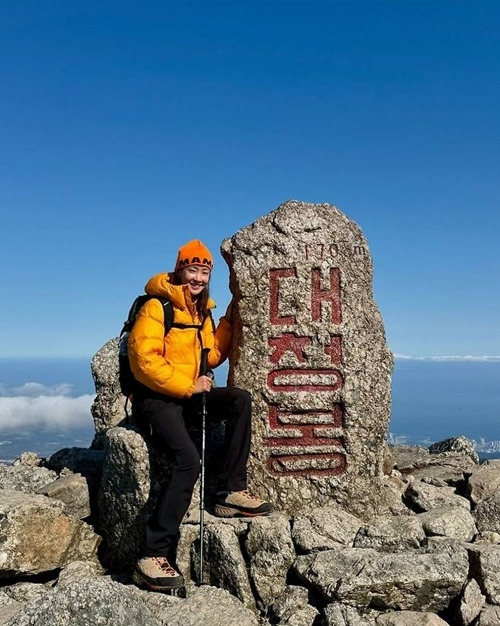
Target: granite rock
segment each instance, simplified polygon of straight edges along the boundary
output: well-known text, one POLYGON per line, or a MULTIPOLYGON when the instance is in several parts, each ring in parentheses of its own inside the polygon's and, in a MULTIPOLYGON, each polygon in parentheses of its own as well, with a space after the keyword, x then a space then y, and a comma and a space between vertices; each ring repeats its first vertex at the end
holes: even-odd
POLYGON ((221 248, 230 270, 230 287, 235 298, 234 325, 235 339, 230 362, 229 381, 253 393, 254 402, 254 432, 249 467, 254 488, 291 514, 316 506, 324 506, 337 502, 355 514, 373 510, 378 501, 376 485, 383 473, 387 428, 390 415, 390 393, 393 359, 386 342, 382 318, 373 298, 373 269, 368 244, 359 226, 332 205, 289 201, 224 241, 221 248))

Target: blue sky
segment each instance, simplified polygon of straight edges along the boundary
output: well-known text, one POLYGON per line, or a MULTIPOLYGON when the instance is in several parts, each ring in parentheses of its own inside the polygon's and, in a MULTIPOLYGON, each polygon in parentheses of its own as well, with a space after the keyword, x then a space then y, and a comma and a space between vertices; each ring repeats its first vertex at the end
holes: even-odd
POLYGON ((334 204, 360 225, 368 240, 375 266, 375 296, 385 322, 389 345, 395 353, 413 356, 500 356, 499 312, 500 142, 500 3, 478 0, 303 2, 163 2, 28 0, 3 4, 0 10, 0 121, 1 294, 0 357, 90 356, 119 331, 129 306, 151 275, 171 268, 179 245, 194 237, 202 238, 218 257, 211 289, 221 316, 229 300, 227 267, 217 253, 221 241, 289 199, 334 204))

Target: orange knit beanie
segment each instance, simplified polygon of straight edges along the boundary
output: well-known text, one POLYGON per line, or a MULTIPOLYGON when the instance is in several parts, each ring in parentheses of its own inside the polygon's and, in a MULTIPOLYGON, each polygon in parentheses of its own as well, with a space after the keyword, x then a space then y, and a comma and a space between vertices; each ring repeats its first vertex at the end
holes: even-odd
POLYGON ((190 241, 179 248, 175 268, 175 272, 185 267, 192 265, 199 265, 208 267, 211 271, 213 268, 213 256, 205 245, 200 240, 196 239, 190 241))

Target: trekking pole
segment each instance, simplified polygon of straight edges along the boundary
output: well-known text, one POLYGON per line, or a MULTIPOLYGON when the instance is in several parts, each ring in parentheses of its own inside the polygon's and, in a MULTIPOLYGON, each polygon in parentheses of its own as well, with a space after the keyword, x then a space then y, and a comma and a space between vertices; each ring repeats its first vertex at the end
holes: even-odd
MULTIPOLYGON (((200 498, 200 568, 199 585, 203 584, 204 547, 204 514, 205 470, 206 426, 207 409, 206 402, 207 392, 202 392, 202 431, 201 454, 200 498)), ((208 357, 209 349, 204 348, 202 351, 200 375, 204 376, 208 376, 208 357)))

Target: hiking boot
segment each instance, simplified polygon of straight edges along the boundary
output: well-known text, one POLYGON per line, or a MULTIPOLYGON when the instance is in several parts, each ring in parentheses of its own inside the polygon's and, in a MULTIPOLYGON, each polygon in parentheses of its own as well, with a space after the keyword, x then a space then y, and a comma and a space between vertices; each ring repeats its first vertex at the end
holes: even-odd
POLYGON ((242 491, 224 492, 217 494, 217 499, 214 514, 219 517, 256 516, 265 516, 270 514, 273 509, 271 503, 264 501, 247 490, 242 491))
POLYGON ((159 591, 166 591, 179 588, 184 586, 184 577, 170 565, 166 557, 143 557, 137 563, 133 575, 133 580, 136 585, 159 591))

